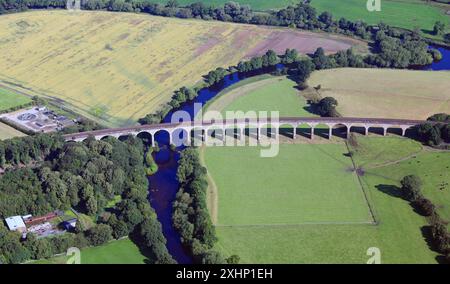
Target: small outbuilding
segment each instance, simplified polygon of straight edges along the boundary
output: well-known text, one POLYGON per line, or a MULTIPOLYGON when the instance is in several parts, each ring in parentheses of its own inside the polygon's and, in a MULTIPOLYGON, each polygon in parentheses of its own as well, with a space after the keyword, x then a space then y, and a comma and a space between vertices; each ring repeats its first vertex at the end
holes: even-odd
POLYGON ((27 228, 21 216, 12 216, 14 217, 9 217, 5 219, 7 225, 10 231, 17 231, 22 233, 26 233, 27 232, 27 228))
POLYGON ((77 221, 77 218, 72 218, 74 219, 67 220, 62 223, 63 226, 65 230, 70 231, 74 229, 75 229, 77 221))

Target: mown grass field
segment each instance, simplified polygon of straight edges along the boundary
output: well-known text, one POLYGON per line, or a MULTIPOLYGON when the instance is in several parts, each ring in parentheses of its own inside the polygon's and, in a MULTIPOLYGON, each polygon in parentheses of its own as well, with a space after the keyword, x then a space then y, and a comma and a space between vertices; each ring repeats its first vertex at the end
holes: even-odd
POLYGON ((5 124, 0 122, 0 140, 3 140, 12 138, 17 137, 21 137, 26 136, 25 134, 5 124))
POLYGON ((271 79, 271 81, 261 81, 261 86, 249 91, 239 89, 235 92, 241 92, 242 95, 235 99, 223 109, 223 112, 236 110, 240 110, 245 112, 253 110, 264 111, 280 111, 280 117, 297 116, 309 116, 313 115, 304 109, 307 105, 306 100, 302 97, 300 93, 296 88, 296 83, 293 81, 285 77, 276 77, 271 79))
POLYGON ((279 154, 274 158, 266 159, 260 158, 260 147, 216 147, 206 148, 205 158, 206 164, 218 188, 218 225, 234 226, 253 225, 286 225, 310 223, 347 222, 370 222, 369 211, 355 173, 350 170, 352 166, 350 158, 344 156, 347 150, 344 144, 314 145, 309 143, 299 145, 280 145, 279 154))
POLYGON ((337 1, 323 0, 312 0, 311 5, 317 9, 319 13, 326 11, 332 12, 335 19, 344 17, 350 20, 362 20, 370 24, 377 24, 382 22, 392 26, 413 30, 417 28, 421 29, 425 35, 429 36, 436 21, 440 21, 446 23, 448 31, 450 29, 450 17, 445 15, 445 12, 439 8, 434 4, 427 4, 419 0, 408 0, 404 1, 394 0, 385 0, 381 1, 381 12, 369 12, 367 9, 367 0, 341 0, 337 1))
POLYGON ((207 110, 221 111, 225 116, 227 111, 241 111, 245 112, 252 111, 280 111, 280 117, 297 116, 312 116, 312 114, 306 110, 307 104, 305 99, 296 88, 296 83, 285 77, 264 76, 264 75, 240 81, 239 86, 233 86, 225 90, 212 102, 207 106, 207 110))
POLYGON ((380 168, 368 170, 368 179, 372 174, 384 177, 387 179, 399 180, 407 175, 414 174, 420 176, 423 182, 423 193, 428 198, 436 205, 438 211, 444 220, 450 220, 450 152, 442 152, 424 151, 414 156, 410 159, 395 164, 380 168))
MULTIPOLYGON (((124 239, 120 240, 117 240, 101 246, 88 248, 81 250, 81 263, 84 264, 144 264, 146 257, 141 254, 139 249, 130 239, 124 239)), ((32 264, 65 264, 68 259, 66 256, 59 256, 51 259, 32 262, 32 264)))
POLYGON ((423 150, 423 146, 416 141, 394 136, 387 139, 384 137, 378 136, 380 137, 372 137, 369 139, 363 137, 359 137, 357 147, 354 149, 357 154, 354 159, 357 164, 365 168, 377 167, 389 164, 404 159, 409 158, 423 150))
MULTIPOLYGON (((381 251, 381 263, 436 263, 437 254, 429 249, 420 228, 427 224, 425 219, 414 212, 410 205, 405 201, 390 194, 390 190, 397 187, 401 178, 405 175, 415 171, 419 172, 428 168, 424 173, 432 180, 437 181, 450 157, 448 153, 438 158, 435 153, 425 153, 421 155, 422 168, 417 168, 408 161, 402 162, 398 165, 369 169, 361 179, 378 221, 378 225, 356 224, 343 224, 275 226, 236 226, 232 227, 222 226, 216 227, 219 238, 217 248, 226 254, 239 254, 244 263, 366 263, 369 258, 366 253, 368 248, 377 246, 381 251)), ((360 144, 364 146, 364 157, 359 157, 356 151, 355 160, 365 161, 369 151, 380 154, 387 146, 403 152, 396 157, 400 159, 416 153, 417 147, 413 146, 409 140, 392 137, 385 137, 386 145, 379 143, 378 138, 368 137, 362 137, 360 144)), ((332 190, 334 184, 330 185, 321 182, 320 178, 326 178, 325 174, 316 181, 310 181, 318 186, 314 189, 322 191, 320 199, 327 198, 327 191, 332 190), (326 188, 318 187, 325 184, 326 188)), ((387 156, 379 159, 376 163, 385 163, 392 162, 392 157, 387 156)), ((228 178, 228 183, 232 183, 236 180, 241 180, 240 174, 228 178)), ((236 172, 247 171, 244 167, 233 164, 236 172)), ((237 159, 240 152, 228 155, 229 160, 237 159)), ((295 158, 296 163, 301 167, 302 161, 295 158)), ((314 208, 315 211, 326 210, 328 208, 314 208)), ((336 204, 344 201, 340 198, 336 198, 336 204)), ((246 212, 244 207, 235 210, 246 212)), ((326 149, 331 145, 321 145, 326 149)), ((239 188, 245 191, 248 186, 239 188)), ((214 170, 209 168, 214 176, 214 170)), ((442 204, 447 201, 441 199, 442 204)), ((312 175, 312 170, 307 172, 312 175)), ((261 160, 261 164, 267 161, 261 160)), ((302 180, 298 184, 303 185, 302 180)), ((252 205, 252 199, 248 203, 252 205)), ((301 145, 292 145, 296 147, 301 145)))
POLYGON ((449 78, 450 72, 444 71, 440 72, 370 69, 361 69, 343 68, 341 69, 321 70, 312 74, 308 82, 311 87, 321 85, 320 93, 322 97, 331 96, 337 99, 339 104, 337 109, 343 116, 356 117, 382 117, 410 119, 425 119, 436 113, 445 112, 450 113, 450 82, 449 78))
POLYGON ((0 111, 8 110, 8 109, 26 104, 32 101, 31 100, 31 99, 25 96, 18 94, 12 92, 6 89, 0 87, 0 111))
POLYGON ((137 119, 159 108, 161 104, 168 102, 176 89, 184 85, 191 86, 202 80, 202 75, 217 67, 227 67, 238 63, 241 59, 263 53, 272 48, 281 53, 288 47, 298 49, 304 52, 311 52, 321 45, 331 52, 357 45, 366 50, 366 44, 352 39, 329 35, 295 31, 287 29, 278 29, 248 25, 157 17, 142 14, 98 12, 83 11, 75 14, 65 11, 35 11, 24 13, 5 15, 0 18, 0 47, 3 52, 0 56, 0 79, 4 84, 32 95, 48 96, 84 115, 107 126, 117 126, 134 124, 137 119))

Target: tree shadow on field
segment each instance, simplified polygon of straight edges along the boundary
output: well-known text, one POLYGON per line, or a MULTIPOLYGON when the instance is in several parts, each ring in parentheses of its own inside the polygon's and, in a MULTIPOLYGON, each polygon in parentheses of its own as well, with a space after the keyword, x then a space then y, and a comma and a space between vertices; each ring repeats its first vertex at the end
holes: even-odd
POLYGON ((432 231, 431 226, 427 225, 420 227, 421 232, 423 237, 426 242, 429 249, 435 252, 439 253, 439 252, 434 242, 433 243, 432 231))
POLYGON ((435 35, 433 30, 421 29, 421 30, 424 34, 431 35, 435 35))
MULTIPOLYGON (((426 243, 429 249, 434 252, 435 252, 441 255, 435 256, 435 260, 440 264, 444 264, 448 261, 444 255, 440 252, 435 243, 433 239, 432 230, 430 225, 421 226, 420 229, 423 239, 426 243)), ((393 197, 399 198, 403 200, 406 200, 401 193, 401 189, 397 186, 391 185, 380 184, 375 186, 378 190, 393 197)), ((413 203, 409 203, 412 207, 414 212, 419 215, 423 216, 419 211, 414 205, 413 203)))
POLYGON ((420 228, 421 230, 422 235, 429 249, 434 252, 440 254, 435 257, 436 261, 440 264, 449 264, 448 260, 446 258, 438 248, 435 243, 433 239, 431 226, 427 225, 420 228))
POLYGON ((394 185, 390 185, 380 184, 376 186, 375 186, 378 190, 390 196, 402 199, 404 199, 401 193, 401 191, 399 187, 394 185))
POLYGON ((137 232, 132 232, 129 236, 129 238, 138 248, 140 252, 143 257, 143 262, 146 264, 155 264, 154 258, 155 259, 156 258, 154 254, 151 251, 151 250, 146 247, 145 248, 144 242, 141 238, 137 232))

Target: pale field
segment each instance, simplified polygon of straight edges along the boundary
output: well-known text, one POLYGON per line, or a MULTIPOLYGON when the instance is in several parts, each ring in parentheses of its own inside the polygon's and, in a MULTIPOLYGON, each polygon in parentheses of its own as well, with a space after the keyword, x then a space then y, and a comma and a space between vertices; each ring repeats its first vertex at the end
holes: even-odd
POLYGON ((16 137, 21 137, 26 136, 25 134, 1 122, 0 123, 0 140, 4 140, 16 137))
POLYGON ((321 97, 331 96, 337 99, 339 104, 337 109, 343 116, 352 117, 396 118, 411 119, 425 119, 433 114, 442 112, 450 113, 450 72, 391 70, 383 69, 361 69, 343 68, 314 72, 308 81, 310 87, 321 85, 320 93, 321 97))
POLYGON ((0 16, 0 82, 28 94, 51 97, 78 112, 107 126, 118 126, 134 124, 138 118, 157 109, 170 100, 174 90, 182 86, 192 86, 202 80, 202 75, 217 67, 227 67, 253 55, 264 53, 271 48, 281 53, 287 48, 296 48, 305 53, 312 52, 321 45, 330 53, 353 46, 364 53, 368 46, 363 42, 338 36, 247 25, 156 17, 143 14, 82 11, 75 13, 64 11, 34 11, 0 16))

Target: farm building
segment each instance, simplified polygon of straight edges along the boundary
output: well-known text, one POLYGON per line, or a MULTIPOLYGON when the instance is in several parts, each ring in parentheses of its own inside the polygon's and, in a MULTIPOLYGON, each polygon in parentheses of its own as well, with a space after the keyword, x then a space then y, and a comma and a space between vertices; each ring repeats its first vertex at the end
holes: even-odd
POLYGON ((25 224, 21 216, 12 216, 14 217, 9 217, 5 219, 7 225, 10 231, 17 231, 22 233, 26 233, 27 229, 25 224))

